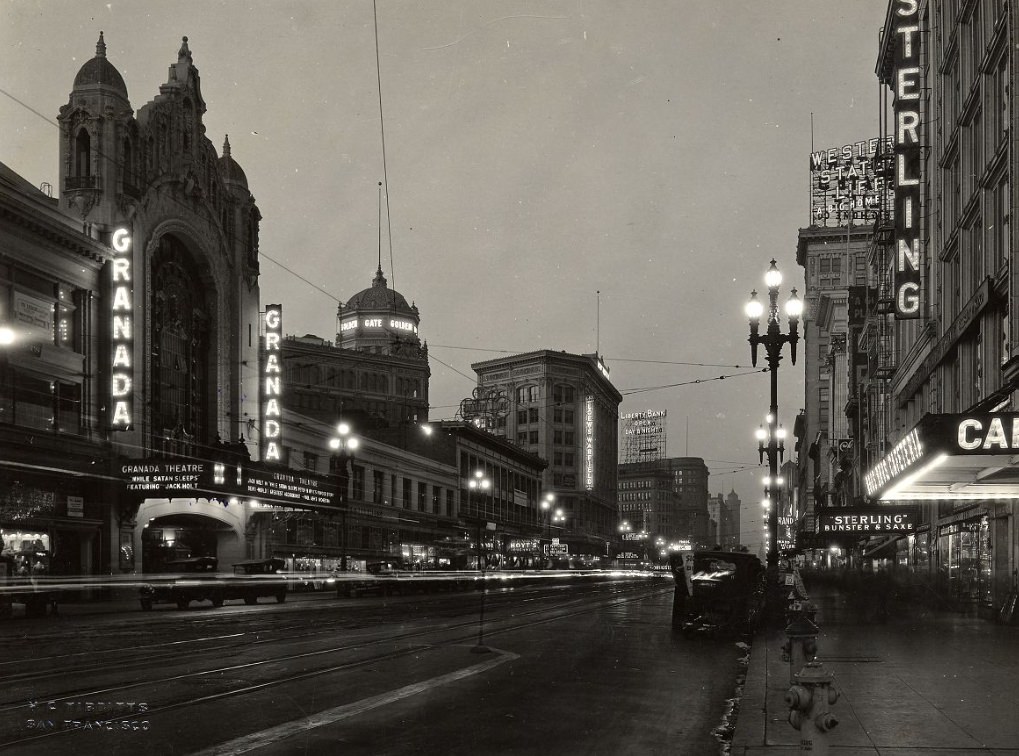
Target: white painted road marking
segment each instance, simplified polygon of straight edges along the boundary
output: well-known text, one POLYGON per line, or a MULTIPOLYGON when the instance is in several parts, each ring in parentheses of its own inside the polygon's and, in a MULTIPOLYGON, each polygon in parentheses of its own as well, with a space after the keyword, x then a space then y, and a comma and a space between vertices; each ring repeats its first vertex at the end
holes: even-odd
POLYGON ((246 753, 284 740, 307 731, 334 723, 429 690, 434 687, 454 682, 492 669, 507 661, 519 658, 518 654, 492 648, 495 657, 475 665, 427 680, 331 709, 229 741, 198 752, 193 756, 233 756, 246 753))

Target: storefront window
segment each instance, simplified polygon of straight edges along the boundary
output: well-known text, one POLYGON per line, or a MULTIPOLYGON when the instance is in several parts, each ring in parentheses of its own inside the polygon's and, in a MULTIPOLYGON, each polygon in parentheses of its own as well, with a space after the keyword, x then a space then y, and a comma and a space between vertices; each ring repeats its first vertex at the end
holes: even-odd
POLYGON ((49 573, 50 539, 47 533, 35 531, 4 529, 0 531, 0 555, 8 573, 15 576, 29 577, 49 573))
POLYGON ((930 533, 925 531, 912 537, 913 543, 914 564, 917 572, 922 575, 928 573, 930 562, 930 533))
POLYGON ((941 529, 939 537, 939 555, 942 586, 950 598, 965 603, 985 603, 991 601, 991 557, 989 545, 989 522, 986 516, 980 519, 954 524, 941 529))

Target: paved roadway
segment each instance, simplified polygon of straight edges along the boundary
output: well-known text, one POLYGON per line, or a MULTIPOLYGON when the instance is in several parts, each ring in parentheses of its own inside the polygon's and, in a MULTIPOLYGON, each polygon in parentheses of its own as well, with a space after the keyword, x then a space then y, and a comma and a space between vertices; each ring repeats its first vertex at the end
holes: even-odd
POLYGON ((86 614, 64 610, 59 617, 0 621, 0 671, 5 681, 0 699, 0 752, 7 754, 329 754, 385 756, 389 754, 562 754, 715 754, 720 751, 713 734, 735 689, 740 653, 733 642, 677 639, 670 631, 671 579, 595 588, 557 585, 487 592, 483 625, 480 620, 480 592, 382 598, 340 599, 330 593, 293 596, 286 604, 229 604, 221 609, 202 608, 86 614))

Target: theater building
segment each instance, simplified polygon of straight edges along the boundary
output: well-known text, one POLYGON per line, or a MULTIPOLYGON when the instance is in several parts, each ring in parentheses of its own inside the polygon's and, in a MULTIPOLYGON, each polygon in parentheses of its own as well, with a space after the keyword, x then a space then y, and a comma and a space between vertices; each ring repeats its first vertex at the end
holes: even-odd
POLYGON ((935 3, 892 0, 888 6, 876 70, 888 96, 882 126, 895 140, 894 162, 896 174, 893 211, 876 234, 873 269, 879 302, 886 302, 891 331, 887 403, 868 409, 870 427, 880 427, 879 410, 892 415, 882 454, 870 460, 862 483, 868 499, 879 506, 917 505, 920 517, 912 533, 873 540, 867 556, 884 560, 912 582, 922 582, 958 607, 993 614, 1007 600, 1019 559, 1019 538, 1014 505, 1019 495, 1014 433, 1019 383, 1019 305, 1012 295, 1019 283, 1011 218, 1014 209, 1016 173, 1014 83, 1017 49, 1015 11, 1010 4, 995 2, 935 3))
POLYGON ((107 55, 102 33, 94 54, 76 73, 68 100, 59 112, 60 209, 108 250, 95 322, 97 349, 91 369, 103 397, 95 404, 96 422, 111 445, 110 474, 133 484, 122 487, 115 498, 103 538, 104 560, 114 570, 148 569, 169 558, 189 553, 215 555, 227 564, 245 556, 246 504, 201 494, 195 479, 174 477, 187 466, 200 468, 203 476, 218 457, 257 458, 259 451, 242 438, 259 419, 259 384, 246 378, 240 366, 257 364, 259 344, 258 234, 260 214, 225 136, 221 155, 206 135, 201 80, 186 38, 171 59, 167 77, 152 100, 134 112, 124 79, 107 55), (162 468, 168 458, 174 459, 175 470, 162 468))

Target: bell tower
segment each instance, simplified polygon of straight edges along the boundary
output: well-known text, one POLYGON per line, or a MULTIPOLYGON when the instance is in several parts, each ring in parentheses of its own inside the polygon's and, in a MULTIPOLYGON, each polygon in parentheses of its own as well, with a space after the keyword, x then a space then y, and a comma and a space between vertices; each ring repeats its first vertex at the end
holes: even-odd
POLYGON ((129 204, 126 200, 137 193, 137 181, 134 177, 138 148, 133 113, 123 78, 107 57, 104 36, 100 31, 95 57, 85 63, 77 73, 67 104, 61 107, 57 119, 60 126, 60 206, 73 217, 79 217, 86 229, 94 225, 106 231, 123 217, 129 204))

